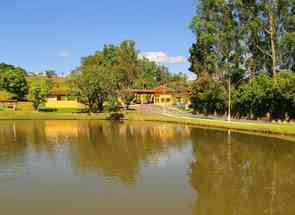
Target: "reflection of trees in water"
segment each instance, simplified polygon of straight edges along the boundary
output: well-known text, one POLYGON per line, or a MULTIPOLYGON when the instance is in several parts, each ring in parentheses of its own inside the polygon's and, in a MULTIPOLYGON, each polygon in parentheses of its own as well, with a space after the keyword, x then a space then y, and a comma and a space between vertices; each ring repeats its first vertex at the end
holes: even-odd
POLYGON ((218 132, 192 129, 192 132, 194 161, 191 165, 190 181, 191 185, 196 191, 199 194, 193 209, 193 214, 243 214, 247 215, 258 214, 295 214, 295 207, 293 203, 295 200, 295 175, 294 171, 295 157, 295 148, 294 144, 269 138, 240 134, 227 134, 223 132, 218 132))
POLYGON ((115 177, 128 184, 135 183, 142 163, 159 160, 163 154, 166 155, 170 147, 181 147, 184 140, 190 136, 190 128, 184 126, 180 126, 151 123, 116 123, 96 121, 39 121, 5 121, 0 126, 0 164, 9 168, 8 161, 13 165, 17 162, 23 165, 29 153, 37 159, 43 156, 50 159, 55 160, 58 153, 62 153, 62 156, 69 156, 63 159, 69 159, 75 169, 81 171, 100 172, 106 176, 115 177), (5 162, 1 158, 1 154, 5 156, 5 162), (68 143, 72 145, 67 147, 68 143))
POLYGON ((16 123, 12 121, 9 123, 2 121, 0 124, 0 179, 13 178, 17 177, 17 175, 23 174, 23 165, 26 161, 25 157, 26 145, 23 136, 18 134, 17 130, 16 123))
POLYGON ((119 179, 123 182, 130 185, 136 183, 140 168, 142 163, 155 159, 159 159, 163 153, 168 153, 168 147, 182 147, 181 145, 184 141, 185 138, 189 138, 190 129, 185 127, 180 128, 170 125, 153 124, 131 123, 110 123, 108 122, 100 123, 93 121, 88 121, 84 123, 81 123, 80 126, 77 144, 73 147, 71 152, 72 160, 77 168, 81 171, 98 171, 106 176, 115 177, 119 179))

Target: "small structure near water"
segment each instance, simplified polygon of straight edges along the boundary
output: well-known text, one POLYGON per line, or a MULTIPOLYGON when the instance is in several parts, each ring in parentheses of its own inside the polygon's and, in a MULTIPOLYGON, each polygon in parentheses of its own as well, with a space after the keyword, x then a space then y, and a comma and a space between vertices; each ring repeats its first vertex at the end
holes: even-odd
POLYGON ((189 99, 188 92, 184 94, 177 93, 174 89, 170 88, 165 85, 161 85, 161 86, 151 89, 130 89, 129 92, 135 94, 136 98, 136 102, 142 104, 147 104, 166 105, 170 105, 185 104, 189 103, 189 99))
POLYGON ((0 100, 0 108, 8 108, 13 110, 14 111, 16 110, 17 100, 0 100))
MULTIPOLYGON (((127 92, 131 94, 135 95, 134 103, 141 104, 169 105, 169 106, 181 104, 187 106, 189 103, 189 92, 180 93, 173 89, 166 86, 166 85, 162 85, 152 89, 128 89, 127 92)), ((76 97, 72 95, 69 91, 61 90, 51 90, 45 104, 45 108, 85 108, 85 105, 81 104, 76 97)))
POLYGON ((85 108, 85 105, 81 104, 74 96, 73 97, 69 91, 61 90, 52 90, 50 92, 46 102, 45 105, 46 108, 75 108, 80 109, 85 108))

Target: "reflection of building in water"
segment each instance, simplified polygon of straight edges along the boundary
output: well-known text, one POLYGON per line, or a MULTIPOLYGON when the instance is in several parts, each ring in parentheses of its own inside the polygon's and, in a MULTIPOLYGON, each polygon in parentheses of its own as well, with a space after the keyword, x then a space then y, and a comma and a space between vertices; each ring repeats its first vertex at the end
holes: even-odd
POLYGON ((79 131, 80 122, 78 121, 73 120, 71 121, 62 121, 62 123, 59 121, 55 121, 51 120, 53 121, 46 121, 45 124, 45 133, 48 138, 68 137, 71 138, 77 138, 79 131))
POLYGON ((151 123, 147 123, 141 122, 143 123, 134 123, 130 124, 126 123, 121 125, 119 128, 119 134, 123 137, 127 137, 128 135, 127 134, 135 135, 144 138, 148 135, 152 140, 163 141, 170 140, 174 140, 180 137, 181 138, 189 137, 190 135, 190 128, 187 126, 180 126, 169 124, 151 123))
POLYGON ((203 215, 212 214, 241 214, 245 215, 260 214, 295 214, 295 207, 293 203, 295 200, 295 191, 294 187, 295 181, 294 167, 295 159, 295 148, 292 143, 276 140, 270 138, 231 133, 229 138, 226 133, 220 132, 212 132, 192 130, 193 148, 193 152, 196 161, 191 164, 190 181, 191 185, 196 191, 198 195, 195 205, 193 209, 193 214, 203 215))

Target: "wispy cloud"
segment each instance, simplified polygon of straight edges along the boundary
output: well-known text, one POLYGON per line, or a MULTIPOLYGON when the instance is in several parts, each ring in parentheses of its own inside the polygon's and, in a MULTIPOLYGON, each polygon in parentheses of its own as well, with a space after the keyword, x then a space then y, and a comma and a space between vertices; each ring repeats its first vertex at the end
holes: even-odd
POLYGON ((144 57, 148 59, 157 63, 170 64, 180 64, 185 62, 186 61, 186 57, 182 56, 169 56, 167 53, 163 52, 144 52, 139 55, 142 57, 144 57))
POLYGON ((69 52, 65 51, 60 51, 62 52, 58 53, 58 56, 61 57, 65 58, 70 56, 69 52))

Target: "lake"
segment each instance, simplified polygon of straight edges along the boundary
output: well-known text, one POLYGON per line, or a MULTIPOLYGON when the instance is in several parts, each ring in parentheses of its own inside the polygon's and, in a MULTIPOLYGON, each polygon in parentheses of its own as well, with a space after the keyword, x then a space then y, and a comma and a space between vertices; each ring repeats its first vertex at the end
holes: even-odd
POLYGON ((270 214, 295 215, 295 142, 260 136, 192 127, 173 124, 142 122, 128 122, 86 121, 0 121, 0 214, 7 215, 88 214, 103 214, 112 215, 123 214, 134 215, 157 214, 184 215, 188 214, 199 215, 255 215, 270 214))

